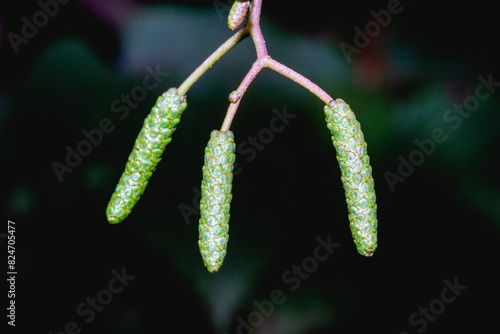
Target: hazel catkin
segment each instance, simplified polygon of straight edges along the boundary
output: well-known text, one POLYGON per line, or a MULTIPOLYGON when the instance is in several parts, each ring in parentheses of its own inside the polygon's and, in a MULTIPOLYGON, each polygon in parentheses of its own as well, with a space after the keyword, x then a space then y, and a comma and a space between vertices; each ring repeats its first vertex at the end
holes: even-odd
POLYGON ((144 121, 143 126, 135 142, 135 144, 126 164, 125 169, 112 195, 106 210, 107 219, 112 225, 120 222, 128 216, 143 193, 152 175, 161 159, 165 147, 171 142, 173 134, 180 120, 182 113, 187 107, 186 97, 178 94, 176 88, 170 88, 167 92, 163 93, 157 100, 155 105, 144 121))
POLYGON ((349 213, 350 228, 357 249, 360 254, 368 257, 372 256, 377 247, 377 230, 378 224, 376 212, 377 208, 372 171, 367 152, 367 146, 360 125, 350 107, 342 99, 337 99, 324 107, 327 126, 330 131, 333 144, 336 150, 336 155, 341 171, 341 177, 344 187, 347 205, 349 213))
POLYGON ((202 169, 203 177, 201 188, 200 215, 199 226, 199 238, 198 245, 205 265, 210 272, 216 272, 222 264, 225 256, 229 235, 230 204, 232 199, 232 189, 233 171, 235 159, 235 145, 233 133, 230 131, 219 131, 215 130, 211 133, 209 141, 205 150, 204 165, 202 169))

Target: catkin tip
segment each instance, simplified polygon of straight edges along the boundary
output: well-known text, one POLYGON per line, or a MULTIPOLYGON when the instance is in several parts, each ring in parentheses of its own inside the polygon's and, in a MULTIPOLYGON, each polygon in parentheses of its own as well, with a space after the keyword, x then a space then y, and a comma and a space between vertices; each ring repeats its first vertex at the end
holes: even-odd
POLYGON ((108 222, 112 225, 115 225, 121 222, 122 220, 116 217, 107 217, 108 222))

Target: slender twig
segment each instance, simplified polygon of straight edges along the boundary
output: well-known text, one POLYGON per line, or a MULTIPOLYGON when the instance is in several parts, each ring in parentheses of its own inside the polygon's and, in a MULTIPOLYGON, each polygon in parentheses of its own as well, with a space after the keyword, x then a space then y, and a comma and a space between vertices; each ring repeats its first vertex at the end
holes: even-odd
POLYGON ((234 101, 230 98, 231 102, 229 106, 222 126, 220 131, 227 131, 230 127, 237 110, 240 102, 246 90, 257 74, 264 68, 269 68, 297 83, 304 87, 319 98, 326 104, 330 103, 332 99, 325 91, 305 77, 270 57, 268 53, 263 35, 260 26, 260 20, 262 0, 253 0, 249 10, 248 18, 246 27, 254 43, 257 55, 257 59, 241 83, 236 92, 237 99, 234 101))
POLYGON ((302 75, 282 64, 272 58, 268 57, 266 63, 266 67, 271 69, 284 76, 299 84, 308 90, 322 100, 325 104, 329 104, 332 100, 331 96, 322 89, 317 85, 302 75))
POLYGON ((244 27, 236 33, 225 42, 215 51, 178 87, 178 95, 185 95, 194 83, 217 61, 226 53, 232 48, 249 35, 249 31, 244 27))
POLYGON ((230 127, 242 97, 253 80, 257 75, 264 67, 265 63, 265 58, 261 58, 256 60, 247 74, 240 84, 236 91, 238 96, 238 98, 235 102, 231 102, 230 104, 220 131, 227 131, 230 127))
POLYGON ((262 0, 253 0, 249 11, 247 25, 249 31, 254 43, 256 50, 258 59, 262 58, 267 56, 268 54, 265 42, 260 26, 260 18, 261 12, 262 0))
POLYGON ((230 95, 230 103, 220 131, 227 131, 230 127, 242 98, 250 84, 261 70, 266 67, 280 74, 304 87, 319 98, 326 104, 330 103, 332 99, 329 95, 318 86, 305 77, 270 57, 267 50, 265 40, 261 30, 260 23, 262 0, 252 0, 248 13, 248 19, 246 25, 224 43, 203 62, 178 88, 178 93, 183 96, 197 80, 217 61, 227 52, 245 38, 250 35, 254 43, 257 55, 257 59, 240 84, 237 90, 230 95))

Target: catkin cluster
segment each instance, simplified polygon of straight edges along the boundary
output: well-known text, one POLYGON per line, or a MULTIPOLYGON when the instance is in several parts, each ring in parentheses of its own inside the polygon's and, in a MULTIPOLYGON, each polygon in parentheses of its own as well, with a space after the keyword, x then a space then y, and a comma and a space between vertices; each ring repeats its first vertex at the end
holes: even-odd
MULTIPOLYGON (((252 68, 240 85, 229 97, 230 104, 221 131, 213 130, 205 150, 202 174, 198 246, 205 266, 212 273, 218 271, 225 259, 229 235, 230 206, 232 198, 232 186, 236 147, 233 133, 229 129, 240 100, 246 89, 257 73, 266 66, 301 84, 326 102, 332 98, 304 77, 272 59, 267 53, 258 23, 261 1, 253 0, 235 0, 228 16, 228 27, 233 30, 237 28, 248 18, 248 24, 216 50, 179 88, 185 94, 194 81, 226 52, 248 33, 253 37, 259 59, 252 68), (260 49, 256 46, 259 41, 260 49)), ((377 247, 377 207, 372 172, 367 151, 367 147, 360 125, 350 107, 341 98, 327 104, 324 108, 325 119, 334 145, 344 187, 349 216, 350 227, 355 244, 359 253, 368 257, 372 256, 377 247)), ((121 177, 109 202, 106 212, 108 221, 113 224, 119 223, 128 216, 143 193, 162 156, 165 147, 171 142, 173 134, 187 105, 185 95, 179 95, 177 88, 171 88, 159 97, 150 113, 145 120, 121 177)))

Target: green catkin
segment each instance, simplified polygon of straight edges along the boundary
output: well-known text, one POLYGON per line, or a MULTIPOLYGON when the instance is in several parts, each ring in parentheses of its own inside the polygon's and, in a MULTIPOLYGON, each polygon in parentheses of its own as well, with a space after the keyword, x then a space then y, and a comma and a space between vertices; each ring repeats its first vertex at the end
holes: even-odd
POLYGON ((372 172, 367 151, 367 146, 360 125, 350 107, 342 99, 337 99, 324 107, 327 126, 331 133, 341 171, 341 177, 344 187, 349 214, 350 227, 355 244, 359 253, 368 257, 372 256, 377 247, 377 227, 378 223, 376 213, 377 207, 372 172))
POLYGON ((250 5, 250 1, 240 0, 236 0, 233 4, 230 10, 228 17, 228 27, 232 30, 234 30, 240 26, 244 20, 247 14, 250 5))
POLYGON ((162 154, 165 148, 172 140, 171 136, 176 129, 177 124, 180 122, 181 113, 187 108, 186 97, 178 94, 176 88, 170 88, 167 92, 163 93, 157 100, 155 105, 145 120, 142 128, 137 138, 133 149, 129 157, 124 171, 119 181, 111 198, 106 211, 107 219, 112 225, 120 222, 128 216, 144 191, 152 174, 161 160, 162 154))
POLYGON ((233 173, 232 175, 235 158, 235 147, 234 136, 231 131, 220 131, 214 130, 211 134, 205 152, 204 161, 204 165, 202 169, 203 177, 201 188, 200 215, 199 226, 199 238, 198 245, 205 265, 211 273, 218 271, 223 262, 225 256, 229 236, 228 234, 229 228, 230 208, 233 173))

